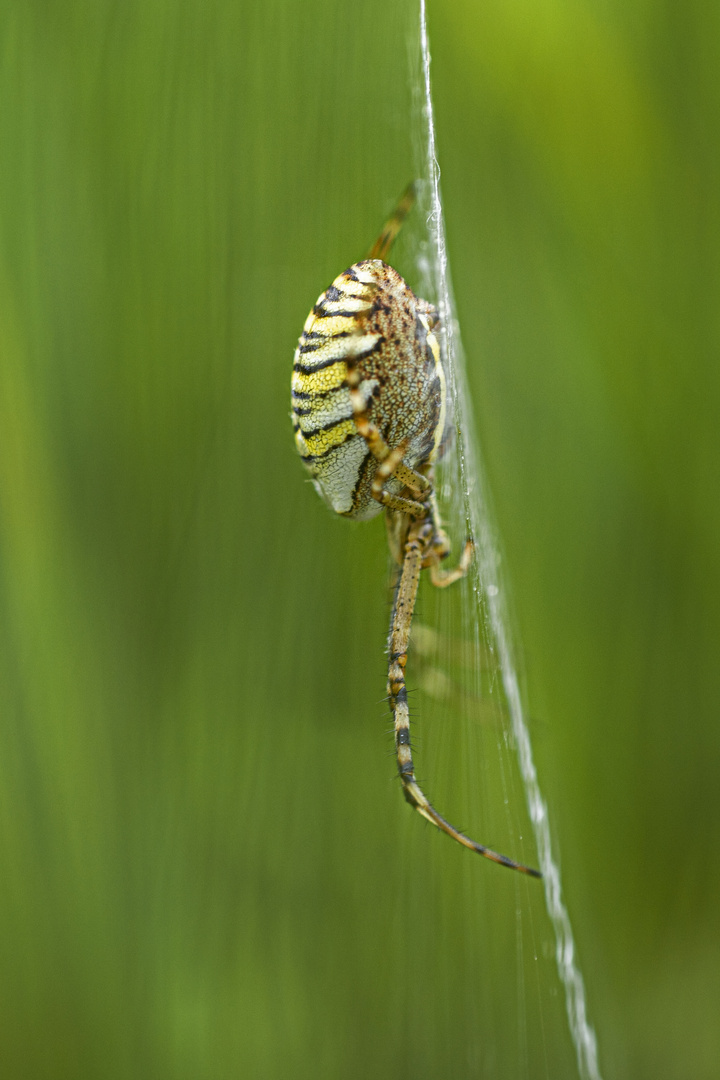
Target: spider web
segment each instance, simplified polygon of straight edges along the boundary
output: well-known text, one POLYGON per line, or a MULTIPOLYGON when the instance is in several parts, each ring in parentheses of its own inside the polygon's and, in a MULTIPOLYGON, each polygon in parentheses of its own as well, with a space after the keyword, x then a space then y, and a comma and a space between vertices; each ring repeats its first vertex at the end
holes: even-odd
POLYGON ((464 622, 469 622, 477 666, 486 666, 488 654, 500 682, 523 783, 544 883, 546 906, 554 930, 556 967, 564 990, 568 1020, 581 1080, 600 1080, 596 1036, 588 1019, 584 981, 577 957, 572 927, 562 891, 560 869, 553 852, 547 805, 539 784, 513 650, 505 588, 502 583, 498 542, 492 519, 476 435, 463 349, 454 301, 447 252, 431 88, 430 57, 425 0, 419 0, 419 36, 411 49, 417 165, 425 183, 419 199, 426 214, 429 239, 416 254, 417 269, 422 285, 422 295, 433 299, 440 312, 456 432, 456 446, 443 468, 441 495, 456 525, 467 527, 477 546, 464 608, 464 622))

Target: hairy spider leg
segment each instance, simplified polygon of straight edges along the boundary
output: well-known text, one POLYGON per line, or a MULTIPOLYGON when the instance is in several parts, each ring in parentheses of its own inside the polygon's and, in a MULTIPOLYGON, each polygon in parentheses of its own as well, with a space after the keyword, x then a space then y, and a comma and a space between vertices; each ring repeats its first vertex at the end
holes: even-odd
POLYGON ((391 217, 384 226, 381 233, 368 254, 367 259, 379 259, 385 262, 394 241, 415 201, 417 188, 415 180, 408 185, 391 217))
MULTIPOLYGON (((425 818, 459 843, 480 855, 502 865, 534 877, 542 877, 539 871, 517 862, 478 843, 460 831, 435 810, 418 784, 415 775, 411 749, 409 712, 405 674, 410 630, 423 561, 433 542, 434 528, 432 517, 414 520, 410 526, 405 547, 405 555, 396 591, 391 618, 389 640, 388 696, 394 723, 395 741, 398 769, 406 800, 425 818)), ((450 584, 467 571, 472 555, 472 545, 467 543, 459 567, 433 583, 443 586, 450 584)))
POLYGON ((425 818, 459 843, 482 856, 514 870, 539 878, 539 871, 519 863, 472 840, 441 816, 428 800, 416 780, 411 750, 408 700, 405 677, 409 637, 421 570, 429 565, 432 583, 438 587, 446 587, 465 575, 472 561, 473 543, 467 541, 459 565, 451 571, 441 571, 438 562, 449 553, 450 543, 442 530, 436 528, 433 512, 435 501, 432 485, 428 478, 403 464, 404 445, 391 449, 376 426, 369 421, 363 396, 360 390, 357 369, 349 367, 347 378, 356 426, 378 463, 371 493, 391 514, 406 514, 412 519, 407 532, 401 569, 392 612, 388 646, 389 662, 387 691, 393 718, 398 769, 406 800, 425 818), (382 485, 393 475, 399 477, 410 491, 426 501, 422 502, 388 493, 382 485))

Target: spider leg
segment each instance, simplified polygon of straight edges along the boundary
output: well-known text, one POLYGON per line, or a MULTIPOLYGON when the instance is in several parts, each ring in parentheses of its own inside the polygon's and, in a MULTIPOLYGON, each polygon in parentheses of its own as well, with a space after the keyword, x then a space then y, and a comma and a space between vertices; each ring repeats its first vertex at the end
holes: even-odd
POLYGON ((378 259, 385 261, 395 239, 400 230, 407 215, 415 202, 416 194, 416 185, 414 181, 408 185, 393 214, 384 227, 380 235, 367 256, 368 259, 378 259))
MULTIPOLYGON (((405 675, 410 630, 421 570, 428 546, 433 542, 434 527, 431 517, 412 521, 408 532, 403 563, 398 583, 392 612, 388 648, 389 656, 388 695, 394 723, 395 741, 398 769, 406 800, 430 822, 462 845, 483 856, 509 868, 537 877, 541 876, 539 872, 479 844, 458 830, 435 810, 417 783, 412 756, 409 725, 409 713, 405 675)), ((463 556, 459 570, 465 572, 463 565, 471 556, 471 548, 469 554, 463 556)), ((450 572, 449 577, 457 572, 450 572)))
POLYGON ((367 403, 360 388, 361 377, 358 368, 349 363, 346 381, 350 394, 354 421, 358 431, 365 441, 370 452, 378 463, 371 490, 374 498, 389 509, 403 512, 417 518, 427 516, 427 507, 420 501, 389 493, 384 487, 390 476, 396 476, 411 493, 421 498, 431 493, 431 485, 427 478, 404 464, 402 460, 408 445, 403 443, 391 450, 378 428, 369 420, 367 403))
MULTIPOLYGON (((370 447, 370 439, 380 451, 385 450, 385 456, 380 459, 371 487, 372 496, 383 505, 390 509, 403 512, 415 518, 424 518, 427 513, 426 507, 420 502, 390 493, 385 489, 385 482, 392 476, 415 475, 401 462, 408 445, 404 442, 391 451, 375 426, 368 423, 369 432, 360 431, 370 447)), ((420 490, 418 494, 424 494, 420 490)))
MULTIPOLYGON (((431 490, 427 500, 431 517, 433 522, 433 534, 421 568, 429 568, 431 581, 435 587, 444 588, 465 576, 471 564, 474 547, 473 540, 467 540, 457 567, 449 571, 440 569, 439 563, 448 556, 451 550, 451 544, 442 526, 434 490, 431 490)), ((432 482, 432 472, 428 476, 432 482)))
POLYGON ((467 540, 460 559, 457 566, 453 569, 447 571, 440 568, 437 561, 430 563, 430 578, 433 585, 439 588, 444 588, 463 578, 466 574, 471 564, 474 550, 474 544, 472 540, 467 540))

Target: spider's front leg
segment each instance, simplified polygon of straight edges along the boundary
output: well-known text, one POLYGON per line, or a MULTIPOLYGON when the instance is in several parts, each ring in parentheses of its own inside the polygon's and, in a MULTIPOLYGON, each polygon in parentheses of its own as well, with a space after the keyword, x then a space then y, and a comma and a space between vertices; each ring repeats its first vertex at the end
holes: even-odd
POLYGON ((396 237, 400 230, 408 213, 415 202, 417 186, 415 182, 411 182, 407 187, 391 218, 387 221, 380 235, 368 254, 367 259, 377 259, 385 261, 396 237))

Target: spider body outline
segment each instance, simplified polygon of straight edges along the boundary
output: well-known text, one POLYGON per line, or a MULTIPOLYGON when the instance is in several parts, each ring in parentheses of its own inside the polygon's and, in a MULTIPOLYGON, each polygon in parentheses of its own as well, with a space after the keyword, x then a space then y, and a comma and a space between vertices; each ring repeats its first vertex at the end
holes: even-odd
POLYGON ((399 568, 388 637, 388 698, 393 721, 398 772, 407 802, 430 822, 464 846, 493 861, 534 877, 541 873, 473 841, 439 814, 424 794, 415 777, 405 676, 410 631, 421 571, 428 568, 433 586, 446 587, 465 575, 472 561, 473 541, 467 541, 457 567, 447 572, 439 567, 452 548, 441 523, 433 483, 433 466, 441 457, 453 433, 436 307, 416 296, 400 275, 383 260, 414 201, 414 185, 410 186, 367 257, 341 273, 321 295, 308 316, 294 356, 292 383, 292 415, 296 446, 320 496, 338 515, 365 521, 385 510, 389 548, 399 568))

